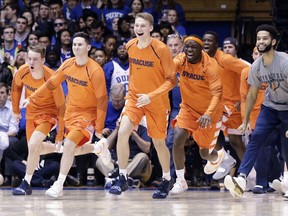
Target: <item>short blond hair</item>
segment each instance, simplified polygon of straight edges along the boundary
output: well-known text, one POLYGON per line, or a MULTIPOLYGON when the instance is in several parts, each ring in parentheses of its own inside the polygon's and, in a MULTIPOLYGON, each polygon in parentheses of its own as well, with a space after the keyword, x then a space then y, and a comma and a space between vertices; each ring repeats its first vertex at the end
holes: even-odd
POLYGON ((36 53, 40 53, 42 59, 45 58, 46 54, 46 48, 43 46, 39 44, 35 44, 37 45, 33 45, 28 47, 28 51, 30 50, 36 53))
POLYGON ((149 22, 149 24, 153 26, 154 24, 154 19, 152 15, 148 13, 144 12, 140 13, 137 13, 135 19, 140 18, 141 18, 149 22))

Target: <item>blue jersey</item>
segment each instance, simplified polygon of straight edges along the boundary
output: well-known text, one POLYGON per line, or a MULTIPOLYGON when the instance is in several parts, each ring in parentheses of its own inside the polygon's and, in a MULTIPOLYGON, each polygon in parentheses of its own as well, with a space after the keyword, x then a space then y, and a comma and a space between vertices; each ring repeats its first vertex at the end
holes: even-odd
POLYGON ((131 10, 127 7, 125 6, 121 9, 117 9, 115 8, 109 9, 105 7, 103 10, 103 14, 104 20, 106 24, 106 26, 109 30, 113 31, 112 28, 112 22, 114 18, 119 18, 123 17, 123 16, 128 14, 130 11, 131 10))
POLYGON ((129 75, 129 64, 128 60, 127 63, 123 63, 119 62, 118 58, 114 58, 113 60, 104 65, 103 69, 105 74, 106 84, 106 86, 108 94, 109 95, 111 87, 115 84, 117 83, 121 83, 124 85, 126 92, 127 93, 128 93, 129 75))

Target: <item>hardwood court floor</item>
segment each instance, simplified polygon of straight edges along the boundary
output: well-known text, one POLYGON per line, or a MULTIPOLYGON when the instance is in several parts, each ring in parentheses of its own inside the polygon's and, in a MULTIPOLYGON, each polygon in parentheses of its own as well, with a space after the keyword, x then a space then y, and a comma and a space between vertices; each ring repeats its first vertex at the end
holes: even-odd
POLYGON ((216 215, 226 216, 288 216, 288 201, 283 200, 279 194, 275 193, 260 195, 255 195, 251 192, 247 192, 242 199, 235 199, 230 196, 229 192, 191 189, 183 194, 176 196, 170 196, 166 199, 162 200, 153 200, 151 196, 154 190, 149 189, 133 189, 126 192, 119 196, 115 196, 100 188, 65 188, 64 192, 64 196, 58 199, 52 199, 44 196, 45 189, 34 189, 32 195, 28 196, 11 196, 11 188, 0 188, 0 215, 3 216, 81 216, 88 216, 93 215, 98 216, 106 216, 110 215, 117 216, 127 215, 160 216, 183 216, 187 215, 191 216, 195 215, 200 216, 218 216, 216 215))

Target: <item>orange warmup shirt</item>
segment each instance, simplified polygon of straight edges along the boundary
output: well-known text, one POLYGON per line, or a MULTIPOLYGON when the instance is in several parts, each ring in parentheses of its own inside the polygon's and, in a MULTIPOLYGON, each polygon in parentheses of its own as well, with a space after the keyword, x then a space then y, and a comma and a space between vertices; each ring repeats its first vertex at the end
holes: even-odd
POLYGON ((152 102, 144 107, 147 109, 152 110, 156 110, 170 109, 170 106, 168 97, 168 93, 176 84, 175 66, 173 62, 171 53, 168 47, 162 42, 158 40, 152 38, 150 45, 143 49, 137 48, 138 39, 136 38, 131 40, 126 44, 126 48, 128 52, 129 57, 130 69, 128 99, 130 97, 137 101, 137 94, 147 94, 152 102))
POLYGON ((68 94, 66 100, 66 110, 64 119, 66 126, 70 131, 74 129, 72 124, 78 119, 82 121, 87 122, 87 126, 91 125, 95 126, 96 133, 102 133, 106 116, 108 100, 106 89, 106 84, 103 70, 100 65, 90 58, 86 64, 82 66, 77 66, 75 57, 72 57, 64 62, 48 81, 48 82, 32 95, 31 96, 31 101, 41 98, 43 94, 47 94, 47 92, 51 91, 61 84, 66 79, 68 86, 68 94))
POLYGON ((239 102, 241 98, 240 95, 240 86, 241 74, 243 69, 249 66, 242 61, 236 58, 235 58, 229 54, 225 54, 223 51, 219 50, 218 49, 214 57, 218 63, 220 68, 220 72, 223 86, 223 95, 222 97, 224 102, 229 101, 233 103, 239 102))
MULTIPOLYGON (((240 93, 241 95, 241 112, 242 120, 244 117, 245 109, 246 105, 246 101, 248 93, 250 87, 247 81, 250 71, 250 67, 246 68, 244 68, 242 72, 241 79, 240 93)), ((258 96, 251 113, 250 120, 251 128, 254 129, 256 121, 257 118, 260 112, 261 106, 264 100, 265 95, 265 91, 268 86, 268 84, 263 83, 260 88, 258 92, 258 96)))
MULTIPOLYGON (((65 100, 63 91, 61 86, 58 86, 52 93, 46 92, 40 96, 38 100, 32 102, 26 109, 26 119, 31 120, 36 119, 36 117, 42 114, 45 114, 56 118, 58 115, 58 131, 56 139, 58 141, 62 141, 64 133, 64 123, 63 119, 65 110, 65 100)), ((12 88, 12 100, 13 112, 16 114, 20 114, 20 110, 19 105, 20 100, 23 86, 25 86, 25 98, 31 96, 40 86, 44 85, 49 78, 54 74, 54 71, 47 67, 43 65, 44 73, 44 78, 37 80, 32 77, 31 73, 27 64, 21 66, 15 75, 13 79, 12 88)))
POLYGON ((182 100, 181 107, 185 106, 190 108, 195 111, 201 115, 205 114, 211 116, 214 121, 219 121, 220 117, 222 114, 223 106, 221 102, 222 92, 222 84, 219 71, 218 64, 214 59, 209 57, 209 55, 202 51, 202 57, 201 61, 195 64, 192 64, 187 61, 184 53, 181 53, 174 58, 174 62, 176 66, 176 71, 180 73, 180 88, 182 100))

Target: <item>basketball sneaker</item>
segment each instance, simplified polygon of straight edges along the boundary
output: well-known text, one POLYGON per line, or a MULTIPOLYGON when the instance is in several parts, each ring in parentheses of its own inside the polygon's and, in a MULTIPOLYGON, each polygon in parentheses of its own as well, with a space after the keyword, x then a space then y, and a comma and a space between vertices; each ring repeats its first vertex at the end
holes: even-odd
POLYGON ((244 193, 246 185, 246 179, 240 176, 236 177, 233 177, 229 175, 227 175, 224 179, 224 183, 225 187, 229 190, 230 194, 235 198, 238 197, 242 197, 244 193))
POLYGON ((20 185, 18 185, 20 186, 12 190, 12 194, 15 195, 31 195, 32 193, 32 189, 31 187, 26 180, 23 179, 20 185))
POLYGON ((265 194, 266 192, 266 190, 263 186, 259 185, 255 185, 252 190, 253 193, 256 194, 265 194))
POLYGON ((139 179, 133 179, 132 177, 128 177, 128 186, 134 188, 140 188, 141 182, 139 179))
POLYGON ((227 175, 228 175, 231 169, 236 165, 236 161, 231 155, 227 153, 227 158, 222 160, 222 162, 216 171, 212 178, 216 180, 222 179, 223 178, 227 175))
POLYGON ((184 180, 186 179, 182 180, 178 178, 177 178, 175 183, 174 183, 173 187, 170 192, 173 195, 177 195, 182 193, 186 191, 187 189, 188 191, 188 186, 186 180, 184 180))
POLYGON ((170 181, 167 180, 163 178, 159 186, 155 192, 154 193, 152 197, 155 199, 164 199, 168 196, 169 192, 171 189, 173 185, 173 180, 171 177, 170 181))
POLYGON ((220 152, 218 152, 218 157, 219 159, 217 163, 214 163, 210 161, 207 161, 207 163, 204 168, 205 175, 206 174, 211 174, 217 171, 218 167, 219 167, 223 160, 225 155, 223 154, 226 154, 222 151, 220 152))
POLYGON ((53 185, 45 192, 45 195, 48 196, 55 198, 57 198, 63 196, 63 186, 58 180, 56 181, 55 181, 53 185))
POLYGON ((104 138, 100 139, 96 144, 95 142, 95 145, 99 145, 101 150, 100 153, 96 153, 95 151, 95 154, 100 158, 101 158, 104 164, 104 165, 108 165, 111 161, 111 156, 110 152, 108 148, 109 144, 106 138, 104 138))
POLYGON ((282 183, 279 179, 275 179, 275 181, 274 179, 271 185, 269 185, 269 186, 282 195, 286 194, 285 193, 282 188, 282 183))
POLYGON ((121 193, 127 190, 128 190, 128 181, 123 174, 120 174, 114 182, 113 186, 109 189, 109 193, 112 194, 117 195, 121 195, 121 193))

